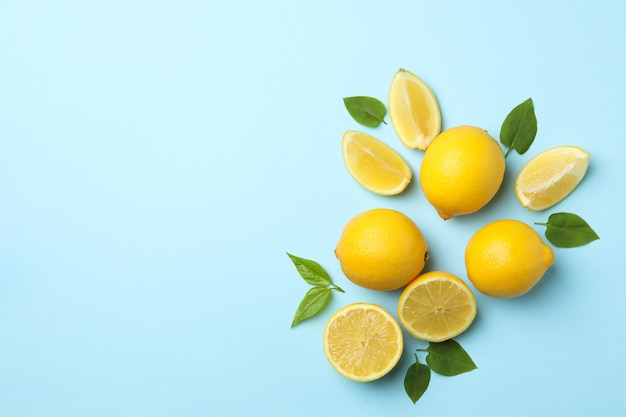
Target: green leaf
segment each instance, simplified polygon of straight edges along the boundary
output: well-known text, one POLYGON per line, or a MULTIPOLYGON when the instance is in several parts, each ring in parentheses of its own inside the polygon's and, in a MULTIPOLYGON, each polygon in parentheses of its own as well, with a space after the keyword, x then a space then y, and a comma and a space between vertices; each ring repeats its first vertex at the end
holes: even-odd
POLYGON ((324 309, 330 299, 331 293, 331 288, 326 288, 314 287, 307 292, 299 305, 293 319, 291 326, 292 328, 299 323, 314 316, 324 309))
POLYGON ((561 212, 550 215, 547 223, 536 223, 534 224, 546 226, 545 236, 555 247, 568 248, 579 247, 600 238, 593 229, 589 226, 587 222, 577 215, 572 213, 561 212))
POLYGON ((500 142, 509 148, 504 157, 508 156, 509 152, 514 148, 519 154, 523 154, 528 150, 535 138, 537 131, 537 120, 534 111, 534 107, 531 97, 514 108, 506 117, 502 125, 500 133, 500 142))
POLYGON ((319 313, 327 304, 331 296, 331 291, 334 290, 345 292, 341 288, 334 284, 328 274, 317 262, 287 253, 302 278, 309 284, 313 286, 305 295, 298 307, 293 319, 291 326, 292 328, 299 323, 319 313))
POLYGON ((404 381, 405 391, 414 404, 418 401, 427 389, 429 384, 431 373, 429 367, 420 363, 416 354, 415 356, 416 362, 410 366, 407 370, 404 381))
POLYGON ((386 113, 385 105, 382 102, 375 98, 364 96, 355 96, 353 97, 343 98, 344 104, 347 110, 354 120, 363 125, 370 127, 377 127, 381 122, 385 124, 384 117, 386 113))
POLYGON ((460 344, 453 340, 449 340, 439 343, 435 343, 431 342, 426 350, 428 354, 426 358, 426 362, 431 369, 439 374, 447 376, 454 376, 471 371, 477 368, 475 364, 467 353, 460 344))
POLYGON ((327 272, 316 262, 311 260, 298 257, 287 253, 287 254, 292 261, 301 276, 308 284, 319 287, 325 287, 331 285, 332 283, 331 279, 327 272))

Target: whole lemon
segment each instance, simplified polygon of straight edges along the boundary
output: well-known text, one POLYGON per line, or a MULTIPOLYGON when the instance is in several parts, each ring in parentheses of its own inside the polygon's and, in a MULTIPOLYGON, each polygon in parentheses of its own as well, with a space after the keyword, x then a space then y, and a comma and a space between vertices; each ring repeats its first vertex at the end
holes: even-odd
POLYGON ((514 297, 522 295, 531 290, 540 280, 546 271, 554 262, 553 250, 545 244, 535 230, 523 222, 505 219, 493 222, 483 227, 474 234, 467 245, 465 253, 465 261, 468 277, 475 287, 484 294, 495 297, 514 297))
POLYGON ((406 215, 397 211, 389 209, 375 209, 361 213, 350 220, 345 226, 335 250, 335 254, 346 277, 356 284, 369 289, 380 290, 391 290, 403 287, 416 277, 422 270, 428 257, 428 251, 427 244, 419 227, 406 215))
POLYGON ((471 126, 459 126, 447 130, 438 135, 426 150, 420 169, 420 184, 427 199, 443 219, 449 219, 455 216, 473 213, 487 204, 494 196, 500 187, 504 178, 505 164, 504 155, 500 146, 485 130, 471 126))

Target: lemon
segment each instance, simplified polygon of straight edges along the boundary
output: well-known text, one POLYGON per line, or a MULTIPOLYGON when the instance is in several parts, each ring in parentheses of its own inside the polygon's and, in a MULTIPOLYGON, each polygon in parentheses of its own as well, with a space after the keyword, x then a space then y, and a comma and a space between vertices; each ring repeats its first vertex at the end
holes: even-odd
POLYGON ((422 150, 426 149, 435 137, 441 132, 441 118, 440 109, 436 97, 428 85, 413 73, 404 69, 400 69, 395 74, 392 80, 388 97, 388 106, 391 123, 398 137, 405 146, 422 150))
POLYGON ((431 342, 441 342, 456 337, 467 329, 473 321, 476 315, 476 303, 473 293, 467 284, 456 276, 447 272, 437 271, 431 271, 423 274, 407 285, 400 296, 398 304, 398 317, 405 330, 414 337, 431 342))
POLYGON ((369 135, 356 131, 349 130, 344 133, 342 140, 342 154, 345 165, 352 177, 361 185, 368 190, 381 195, 395 195, 403 191, 410 182, 412 177, 412 170, 403 158, 390 147, 381 141, 369 135))
POLYGON ((515 220, 506 219, 493 222, 483 227, 474 234, 467 245, 465 255, 465 261, 468 277, 476 289, 487 295, 495 297, 514 297, 522 295, 531 290, 540 280, 548 269, 554 262, 553 250, 543 242, 537 232, 525 223, 515 220))
POLYGON ((526 163, 517 176, 514 186, 515 193, 522 206, 534 211, 540 211, 550 207, 561 201, 574 190, 583 178, 588 168, 590 157, 588 152, 576 146, 559 146, 540 153, 526 163))
POLYGON ((446 130, 438 135, 425 152, 420 171, 420 183, 427 200, 432 204, 443 219, 449 219, 455 216, 472 213, 482 208, 494 197, 501 185, 504 177, 505 165, 504 155, 500 146, 485 130, 471 126, 459 126, 446 130))
POLYGON ((336 256, 340 262, 340 266, 346 277, 356 284, 369 289, 380 290, 391 290, 401 288, 411 281, 421 272, 428 257, 428 251, 427 244, 419 227, 406 215, 397 211, 389 209, 373 209, 362 213, 354 217, 345 225, 335 251, 336 256))
POLYGON ((366 303, 355 303, 343 307, 331 316, 325 327, 323 337, 324 352, 332 367, 340 374, 349 379, 360 382, 365 382, 378 379, 389 373, 399 361, 403 351, 403 336, 400 326, 390 313, 378 305, 366 303))

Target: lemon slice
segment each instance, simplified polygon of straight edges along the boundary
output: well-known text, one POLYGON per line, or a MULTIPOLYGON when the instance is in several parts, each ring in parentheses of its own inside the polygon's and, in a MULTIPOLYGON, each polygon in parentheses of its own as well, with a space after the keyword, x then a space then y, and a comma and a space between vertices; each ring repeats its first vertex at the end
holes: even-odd
POLYGON ((365 382, 379 379, 391 371, 398 362, 403 352, 403 336, 400 326, 390 313, 378 305, 366 303, 355 303, 346 306, 337 311, 329 320, 325 326, 323 338, 324 349, 327 359, 337 372, 348 379, 360 382, 365 382))
POLYGON ((561 201, 576 188, 586 173, 589 163, 590 157, 588 152, 576 146, 559 146, 542 152, 533 157, 520 171, 515 181, 514 187, 515 193, 522 206, 534 211, 540 211, 550 207, 561 201))
POLYGON ((404 69, 400 69, 395 74, 392 80, 389 92, 388 101, 389 114, 392 126, 402 143, 407 147, 425 150, 428 146, 441 131, 441 115, 439 106, 436 98, 429 86, 413 73, 404 69))
POLYGON ((412 177, 412 170, 403 158, 389 146, 372 136, 356 131, 349 130, 344 133, 342 141, 342 151, 343 159, 347 169, 354 179, 366 189, 380 195, 395 195, 403 191, 410 182, 412 177))
POLYGON ((404 289, 400 296, 398 306, 398 315, 400 322, 409 334, 419 339, 431 342, 441 342, 456 337, 467 329, 473 321, 476 315, 476 301, 470 288, 463 280, 447 272, 434 271, 425 273, 419 276, 404 289))

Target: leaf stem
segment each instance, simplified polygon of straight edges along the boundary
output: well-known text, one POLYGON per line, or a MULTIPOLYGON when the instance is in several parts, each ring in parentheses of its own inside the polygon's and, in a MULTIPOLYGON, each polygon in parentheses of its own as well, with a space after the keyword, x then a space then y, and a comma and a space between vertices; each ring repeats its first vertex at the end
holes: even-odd
POLYGON ((336 290, 340 292, 345 293, 345 291, 341 288, 335 284, 331 284, 331 287, 329 288, 336 290))
POLYGON ((548 223, 535 222, 534 224, 542 226, 548 226, 548 223))

